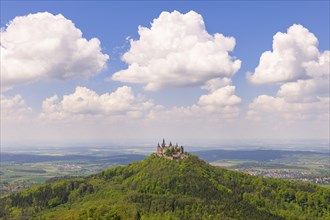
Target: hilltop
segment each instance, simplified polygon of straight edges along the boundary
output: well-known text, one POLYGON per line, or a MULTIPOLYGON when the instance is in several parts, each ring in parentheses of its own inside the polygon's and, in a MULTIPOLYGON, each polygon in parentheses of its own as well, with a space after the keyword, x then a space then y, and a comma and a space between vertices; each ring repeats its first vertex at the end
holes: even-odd
POLYGON ((272 219, 329 219, 330 190, 314 185, 297 183, 276 179, 268 179, 249 175, 212 166, 196 156, 186 153, 186 157, 179 160, 172 160, 153 154, 141 161, 132 163, 127 166, 122 166, 106 170, 98 174, 83 178, 74 178, 62 180, 14 193, 1 199, 0 219, 121 219, 272 219))

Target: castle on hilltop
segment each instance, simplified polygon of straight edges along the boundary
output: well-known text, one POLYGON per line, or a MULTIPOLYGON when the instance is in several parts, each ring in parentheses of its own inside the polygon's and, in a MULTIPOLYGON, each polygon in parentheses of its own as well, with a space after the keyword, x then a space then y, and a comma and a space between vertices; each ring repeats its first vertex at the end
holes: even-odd
POLYGON ((177 143, 174 147, 170 141, 170 144, 167 146, 166 144, 164 138, 161 146, 158 142, 157 150, 157 154, 156 155, 160 157, 164 157, 164 158, 173 160, 183 159, 187 157, 187 155, 184 151, 183 145, 179 147, 177 143))

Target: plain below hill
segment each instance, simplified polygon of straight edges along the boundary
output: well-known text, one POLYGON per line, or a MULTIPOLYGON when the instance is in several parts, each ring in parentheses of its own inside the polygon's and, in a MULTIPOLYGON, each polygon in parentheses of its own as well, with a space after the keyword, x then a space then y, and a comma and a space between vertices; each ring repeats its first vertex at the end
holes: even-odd
POLYGON ((211 150, 199 151, 191 152, 197 155, 202 159, 208 162, 213 162, 219 160, 250 160, 254 161, 263 162, 274 160, 290 156, 299 154, 300 155, 327 155, 327 154, 319 152, 305 151, 295 151, 273 150, 224 150, 219 149, 215 150, 211 150))
POLYGON ((218 219, 330 219, 330 189, 308 184, 304 184, 269 178, 256 177, 245 174, 216 167, 210 165, 196 156, 188 154, 184 159, 170 160, 154 154, 138 162, 106 170, 98 174, 83 178, 76 178, 66 179, 13 193, 1 199, 0 219, 117 219, 218 219))
POLYGON ((26 154, 18 153, 20 154, 12 153, 1 153, 1 163, 7 163, 11 162, 18 163, 38 163, 42 162, 61 161, 78 161, 101 162, 106 162, 117 163, 122 165, 126 165, 133 161, 138 161, 144 159, 145 157, 144 155, 136 154, 128 154, 110 155, 104 156, 82 155, 44 155, 30 154, 24 153, 26 154))

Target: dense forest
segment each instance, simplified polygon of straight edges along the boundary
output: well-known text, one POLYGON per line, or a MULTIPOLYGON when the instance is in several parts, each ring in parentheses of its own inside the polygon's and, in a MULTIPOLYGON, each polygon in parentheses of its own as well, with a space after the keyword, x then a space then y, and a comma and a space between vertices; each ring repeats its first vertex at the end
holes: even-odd
POLYGON ((136 219, 253 219, 330 219, 330 189, 310 184, 304 184, 276 179, 257 177, 212 166, 192 154, 185 159, 177 161, 160 158, 153 154, 141 161, 132 163, 127 166, 122 166, 106 170, 98 174, 83 178, 75 178, 61 179, 57 181, 13 193, 5 197, 1 198, 0 219, 87 219, 105 219, 109 220, 136 219))

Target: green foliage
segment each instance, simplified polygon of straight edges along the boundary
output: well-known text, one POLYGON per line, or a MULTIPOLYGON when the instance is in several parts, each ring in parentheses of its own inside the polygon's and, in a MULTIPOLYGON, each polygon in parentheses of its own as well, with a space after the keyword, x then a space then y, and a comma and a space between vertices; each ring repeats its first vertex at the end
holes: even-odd
POLYGON ((141 161, 133 163, 125 167, 118 167, 106 170, 98 174, 83 178, 65 179, 14 193, 1 199, 0 218, 5 219, 25 219, 27 215, 29 219, 133 219, 241 219, 329 219, 330 189, 324 188, 314 185, 297 183, 276 179, 266 179, 211 166, 194 155, 190 155, 185 159, 177 161, 160 158, 153 155, 141 161))

